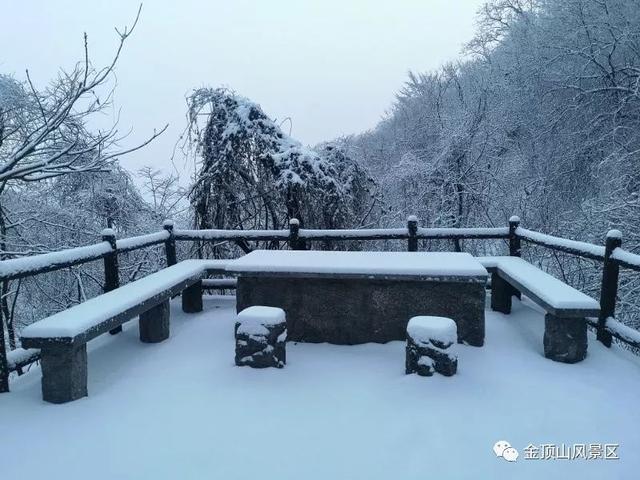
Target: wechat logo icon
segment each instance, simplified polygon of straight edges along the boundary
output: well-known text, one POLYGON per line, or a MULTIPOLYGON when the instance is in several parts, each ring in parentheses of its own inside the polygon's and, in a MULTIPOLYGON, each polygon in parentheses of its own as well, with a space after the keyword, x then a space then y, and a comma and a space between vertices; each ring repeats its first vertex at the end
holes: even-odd
POLYGON ((501 440, 494 444, 493 450, 496 456, 502 458, 508 462, 514 462, 518 459, 519 454, 517 450, 511 446, 509 442, 501 440))

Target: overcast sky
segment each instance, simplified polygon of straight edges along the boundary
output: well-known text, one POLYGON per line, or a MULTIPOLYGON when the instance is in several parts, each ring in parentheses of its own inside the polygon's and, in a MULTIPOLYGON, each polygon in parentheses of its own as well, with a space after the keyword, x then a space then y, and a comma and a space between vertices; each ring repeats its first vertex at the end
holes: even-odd
MULTIPOLYGON (((155 144, 124 159, 122 164, 132 171, 146 164, 169 169, 172 149, 185 125, 185 95, 194 87, 226 85, 261 104, 266 113, 276 119, 292 118, 292 136, 309 144, 373 128, 389 107, 409 70, 422 71, 430 70, 459 57, 463 44, 473 36, 476 12, 484 0, 146 0, 137 29, 127 45, 117 69, 118 85, 115 101, 121 109, 120 130, 134 129, 128 142, 133 143, 169 122, 170 128, 155 144)), ((26 67, 40 86, 54 76, 60 67, 70 68, 83 54, 82 33, 88 32, 93 63, 102 66, 108 61, 118 42, 113 27, 130 24, 136 13, 138 2, 130 0, 33 0, 5 1, 0 18, 0 72, 13 74, 22 80, 26 67)))

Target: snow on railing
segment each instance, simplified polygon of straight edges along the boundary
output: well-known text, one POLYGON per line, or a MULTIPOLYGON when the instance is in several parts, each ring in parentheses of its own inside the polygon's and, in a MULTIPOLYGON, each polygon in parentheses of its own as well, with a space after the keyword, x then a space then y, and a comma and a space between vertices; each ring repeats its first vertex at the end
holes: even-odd
POLYGON ((163 243, 170 238, 170 234, 167 230, 159 232, 117 240, 116 245, 118 251, 123 252, 134 250, 157 244, 163 243))
POLYGON ((515 231, 516 235, 526 241, 569 253, 597 260, 604 260, 605 256, 605 247, 585 242, 577 241, 549 235, 519 227, 515 231))
POLYGON ((507 238, 509 234, 509 227, 497 227, 495 228, 418 228, 417 233, 418 238, 423 239, 437 239, 441 238, 452 239, 458 238, 461 239, 465 238, 469 239, 474 238, 484 238, 488 239, 495 238, 507 238))
POLYGON ((28 349, 18 348, 7 352, 7 362, 9 371, 17 370, 17 369, 30 364, 40 359, 40 349, 28 349))
POLYGON ((617 261, 621 265, 627 268, 636 270, 640 270, 640 255, 629 252, 619 247, 614 249, 611 255, 611 258, 617 261))
MULTIPOLYGON (((640 331, 634 329, 624 324, 612 317, 607 317, 605 324, 605 330, 609 332, 614 337, 633 347, 640 348, 640 331)), ((588 324, 595 328, 598 328, 599 322, 598 318, 592 317, 587 317, 588 324)))
POLYGON ((202 285, 203 289, 235 289, 237 286, 237 278, 217 278, 215 279, 202 279, 202 285))
POLYGON ((299 229, 299 237, 302 239, 317 240, 328 239, 360 239, 364 240, 387 239, 407 239, 409 234, 407 227, 403 228, 377 229, 299 229))
POLYGON ((640 332, 610 317, 606 322, 606 329, 612 333, 614 337, 624 341, 627 343, 639 348, 640 348, 640 332))
MULTIPOLYGON (((299 229, 298 234, 300 239, 307 240, 372 240, 395 239, 408 239, 410 234, 407 227, 401 228, 371 229, 299 229)), ((279 240, 287 239, 290 234, 290 230, 174 230, 176 240, 279 240)), ((506 238, 510 232, 506 226, 497 228, 417 228, 417 237, 421 239, 454 238, 506 238)))
POLYGON ((289 238, 289 230, 229 230, 207 229, 201 230, 174 230, 174 235, 176 240, 282 240, 289 238))
POLYGON ((0 261, 0 279, 7 280, 20 278, 36 274, 48 272, 102 258, 108 253, 112 251, 110 244, 107 241, 97 244, 38 255, 24 257, 0 261))

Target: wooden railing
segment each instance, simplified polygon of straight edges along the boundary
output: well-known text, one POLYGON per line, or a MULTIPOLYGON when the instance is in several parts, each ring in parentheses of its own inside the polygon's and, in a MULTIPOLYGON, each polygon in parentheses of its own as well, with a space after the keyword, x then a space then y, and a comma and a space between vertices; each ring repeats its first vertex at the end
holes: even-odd
MULTIPOLYGON (((123 239, 117 239, 112 229, 102 231, 102 242, 92 245, 39 255, 0 261, 0 281, 17 279, 59 270, 97 260, 103 259, 105 280, 104 285, 105 292, 119 287, 118 255, 156 245, 164 244, 167 267, 177 263, 176 241, 224 242, 273 241, 286 243, 291 250, 308 249, 307 242, 320 241, 365 241, 394 240, 407 241, 407 251, 417 251, 421 240, 446 239, 454 240, 475 239, 503 239, 509 245, 509 256, 521 256, 521 242, 531 243, 553 250, 602 262, 603 268, 600 297, 601 314, 597 319, 588 319, 589 323, 597 329, 597 339, 609 347, 613 337, 636 348, 640 348, 640 333, 618 322, 614 319, 620 267, 640 271, 640 256, 622 249, 620 232, 610 231, 603 246, 553 236, 521 228, 519 217, 511 217, 508 226, 493 228, 419 228, 417 217, 410 216, 406 228, 337 230, 301 229, 298 220, 292 219, 287 230, 184 230, 174 229, 174 223, 168 220, 164 222, 162 231, 145 235, 123 239)), ((206 288, 215 289, 233 288, 233 282, 227 281, 205 282, 206 288)), ((7 366, 7 359, 0 358, 0 362, 7 366)), ((120 331, 120 327, 111 334, 120 331)))

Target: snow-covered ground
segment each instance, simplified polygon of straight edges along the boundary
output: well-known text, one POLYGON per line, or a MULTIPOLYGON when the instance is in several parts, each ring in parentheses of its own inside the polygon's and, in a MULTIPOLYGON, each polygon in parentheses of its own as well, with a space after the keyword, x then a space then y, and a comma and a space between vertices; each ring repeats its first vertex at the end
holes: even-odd
POLYGON ((136 321, 128 323, 123 334, 113 337, 105 335, 89 344, 89 397, 69 404, 53 405, 41 402, 39 368, 12 382, 12 393, 0 395, 0 471, 3 478, 94 479, 299 479, 553 479, 557 478, 632 479, 640 470, 640 359, 615 347, 608 351, 590 336, 588 359, 577 365, 557 364, 542 357, 543 316, 531 307, 514 301, 514 314, 507 316, 488 311, 486 345, 482 348, 459 346, 458 374, 448 379, 439 375, 429 378, 404 375, 404 344, 398 341, 383 345, 335 346, 324 344, 287 344, 287 366, 283 369, 257 370, 234 366, 233 299, 207 298, 203 314, 183 315, 174 301, 171 340, 150 346, 138 342, 136 321), (619 460, 526 460, 523 449, 530 444, 619 444, 619 460), (514 464, 495 457, 492 448, 497 440, 506 440, 521 453, 514 464))

